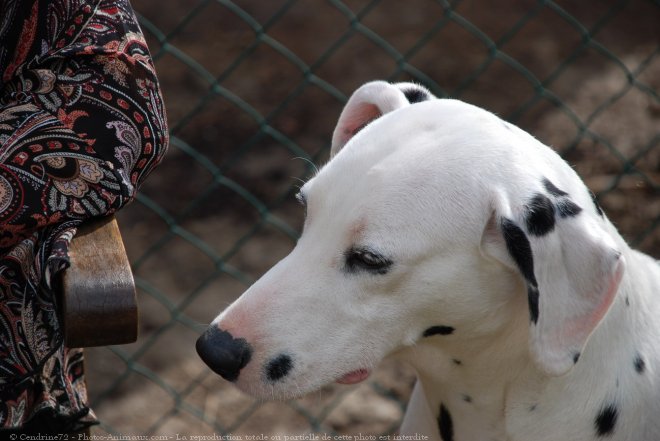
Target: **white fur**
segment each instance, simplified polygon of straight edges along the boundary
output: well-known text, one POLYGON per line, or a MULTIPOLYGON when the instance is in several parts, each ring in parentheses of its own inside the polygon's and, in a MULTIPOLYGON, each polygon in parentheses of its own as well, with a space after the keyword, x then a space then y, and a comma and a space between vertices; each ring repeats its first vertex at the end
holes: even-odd
POLYGON ((558 155, 528 134, 486 111, 460 101, 436 98, 410 105, 402 91, 415 85, 373 82, 357 90, 342 113, 334 133, 331 161, 301 188, 308 205, 304 231, 294 250, 260 279, 214 321, 214 325, 248 342, 253 350, 252 358, 240 373, 236 386, 258 397, 286 399, 308 393, 360 369, 372 370, 385 356, 396 356, 412 364, 419 377, 400 432, 440 439, 437 418, 441 402, 451 413, 453 440, 566 441, 598 440, 596 418, 603 405, 616 402, 618 413, 613 430, 601 439, 613 441, 650 441, 660 439, 660 271, 655 260, 631 250, 606 218, 599 216, 584 183, 558 155), (546 177, 583 210, 576 216, 556 219, 554 230, 539 237, 528 234, 540 293, 538 323, 531 323, 525 279, 506 247, 499 224, 504 217, 525 229, 525 206, 535 193, 547 194, 540 180, 546 177), (346 270, 346 253, 357 246, 373 249, 393 262, 387 274, 346 270), (264 365, 283 352, 293 359, 293 370, 275 383, 264 378, 264 365), (427 328, 437 325, 451 326, 456 330, 450 335, 421 336, 427 328), (632 362, 639 353, 644 359, 644 371, 638 374, 632 362))

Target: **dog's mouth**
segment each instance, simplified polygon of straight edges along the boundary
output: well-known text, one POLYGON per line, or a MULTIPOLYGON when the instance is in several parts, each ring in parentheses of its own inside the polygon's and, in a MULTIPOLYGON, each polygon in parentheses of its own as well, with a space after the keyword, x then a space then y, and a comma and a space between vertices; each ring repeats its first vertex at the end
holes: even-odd
POLYGON ((369 369, 364 368, 360 369, 346 373, 343 376, 336 380, 336 383, 343 384, 355 384, 361 382, 365 380, 369 377, 370 373, 369 369))

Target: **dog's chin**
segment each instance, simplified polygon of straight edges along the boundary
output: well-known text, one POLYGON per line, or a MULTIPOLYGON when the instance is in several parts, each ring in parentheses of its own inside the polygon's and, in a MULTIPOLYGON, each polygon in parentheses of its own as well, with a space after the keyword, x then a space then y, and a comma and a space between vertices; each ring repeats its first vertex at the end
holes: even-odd
POLYGON ((300 377, 292 377, 276 383, 260 381, 251 381, 247 378, 239 378, 234 384, 238 389, 256 399, 263 401, 277 400, 282 401, 299 398, 307 394, 315 392, 330 384, 352 385, 360 383, 366 380, 371 374, 371 370, 366 368, 362 368, 332 377, 325 378, 316 377, 310 382, 308 378, 300 377))

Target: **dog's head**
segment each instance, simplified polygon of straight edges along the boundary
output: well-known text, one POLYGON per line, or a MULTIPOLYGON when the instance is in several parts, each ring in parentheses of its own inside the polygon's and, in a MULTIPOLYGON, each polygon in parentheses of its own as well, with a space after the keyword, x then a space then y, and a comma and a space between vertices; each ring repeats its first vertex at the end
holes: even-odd
POLYGON ((293 250, 215 319, 196 345, 201 358, 214 370, 256 397, 285 398, 315 390, 330 382, 352 383, 362 380, 384 356, 432 336, 441 349, 444 341, 469 345, 472 339, 487 339, 515 323, 524 323, 519 331, 529 336, 531 360, 550 376, 564 374, 575 364, 589 337, 611 305, 624 268, 616 236, 576 174, 555 153, 524 132, 482 109, 454 100, 436 99, 425 88, 409 83, 372 82, 357 89, 344 108, 333 135, 330 162, 302 187, 299 196, 307 211, 303 234, 293 250))

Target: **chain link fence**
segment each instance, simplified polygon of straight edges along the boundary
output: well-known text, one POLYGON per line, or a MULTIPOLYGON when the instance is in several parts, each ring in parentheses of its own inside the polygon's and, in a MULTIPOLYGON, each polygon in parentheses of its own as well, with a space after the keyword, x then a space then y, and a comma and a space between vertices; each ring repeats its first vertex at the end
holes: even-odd
POLYGON ((92 405, 102 422, 92 433, 163 435, 216 434, 220 435, 393 434, 400 420, 415 377, 406 367, 387 361, 369 383, 354 387, 330 386, 311 396, 285 403, 254 402, 210 372, 194 354, 194 342, 207 322, 293 247, 304 216, 291 194, 327 158, 331 131, 347 96, 362 83, 375 79, 421 82, 439 96, 455 97, 489 109, 555 147, 576 168, 630 244, 657 257, 660 250, 660 147, 660 2, 651 0, 591 1, 369 0, 132 0, 156 61, 168 109, 172 140, 169 156, 149 179, 137 201, 118 215, 135 274, 140 308, 140 338, 135 344, 87 350, 88 381, 92 405))

